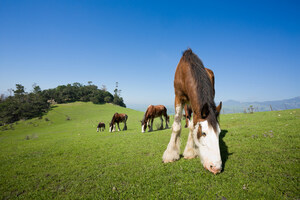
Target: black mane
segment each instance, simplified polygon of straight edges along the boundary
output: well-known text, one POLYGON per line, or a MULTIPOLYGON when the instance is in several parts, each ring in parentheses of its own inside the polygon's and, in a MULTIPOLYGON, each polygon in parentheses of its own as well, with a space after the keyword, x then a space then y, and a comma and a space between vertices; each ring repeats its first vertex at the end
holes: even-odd
POLYGON ((209 114, 207 118, 208 121, 216 131, 218 120, 216 110, 216 106, 214 100, 214 93, 213 86, 209 77, 209 76, 206 71, 202 62, 197 55, 193 53, 191 49, 187 49, 183 54, 182 58, 185 62, 189 63, 193 78, 196 84, 197 94, 198 101, 200 105, 200 110, 207 102, 209 109, 209 114))

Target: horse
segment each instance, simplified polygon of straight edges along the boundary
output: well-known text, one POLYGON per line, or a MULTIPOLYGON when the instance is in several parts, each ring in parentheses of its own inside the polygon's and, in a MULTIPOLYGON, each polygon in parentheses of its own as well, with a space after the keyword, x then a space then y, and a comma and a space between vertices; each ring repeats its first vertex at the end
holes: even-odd
POLYGON ((98 126, 97 127, 97 131, 98 133, 100 129, 100 133, 102 129, 103 132, 105 129, 105 123, 99 122, 98 126))
MULTIPOLYGON (((189 124, 190 123, 188 123, 192 116, 192 109, 190 105, 186 104, 184 107, 185 113, 185 117, 186 123, 185 128, 187 128, 189 124)), ((213 89, 213 96, 215 97, 214 81, 214 74, 212 70, 208 68, 205 68, 206 71, 209 76, 213 89)))
POLYGON ((123 114, 115 113, 113 116, 111 121, 110 124, 109 132, 111 132, 115 131, 115 123, 117 123, 118 129, 119 132, 120 130, 119 124, 120 122, 124 123, 124 126, 123 131, 126 130, 127 130, 127 126, 126 123, 128 118, 127 114, 123 114))
POLYGON ((191 49, 187 49, 183 54, 177 66, 174 79, 175 99, 175 111, 174 122, 172 126, 172 132, 169 144, 162 157, 164 163, 173 162, 180 158, 180 141, 181 125, 182 111, 185 104, 190 104, 193 112, 193 119, 189 121, 189 134, 187 143, 183 155, 185 159, 191 159, 199 156, 202 164, 204 168, 215 174, 220 173, 222 169, 222 162, 220 153, 219 140, 220 128, 218 119, 222 106, 222 102, 217 106, 215 105, 214 98, 214 89, 209 76, 204 67, 202 62, 197 55, 193 53, 191 49))
POLYGON ((155 105, 149 105, 146 111, 142 120, 141 119, 142 132, 143 134, 146 130, 147 126, 148 123, 148 128, 149 128, 148 132, 154 131, 153 130, 153 124, 154 118, 159 117, 160 117, 161 121, 161 124, 160 129, 163 129, 163 117, 164 115, 166 126, 165 125, 166 130, 168 128, 169 116, 167 115, 167 111, 166 107, 162 105, 158 105, 154 106, 155 105), (150 124, 151 121, 151 126, 150 124))

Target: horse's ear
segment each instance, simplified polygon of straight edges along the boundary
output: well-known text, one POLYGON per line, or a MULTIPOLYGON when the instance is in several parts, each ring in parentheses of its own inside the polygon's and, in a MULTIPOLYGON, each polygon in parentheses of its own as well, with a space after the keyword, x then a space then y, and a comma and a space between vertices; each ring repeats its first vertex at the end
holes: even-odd
POLYGON ((217 106, 216 111, 217 113, 216 112, 217 116, 220 114, 222 107, 222 100, 218 106, 217 106))
POLYGON ((209 114, 209 108, 207 103, 205 103, 201 110, 201 115, 202 119, 205 119, 209 114))

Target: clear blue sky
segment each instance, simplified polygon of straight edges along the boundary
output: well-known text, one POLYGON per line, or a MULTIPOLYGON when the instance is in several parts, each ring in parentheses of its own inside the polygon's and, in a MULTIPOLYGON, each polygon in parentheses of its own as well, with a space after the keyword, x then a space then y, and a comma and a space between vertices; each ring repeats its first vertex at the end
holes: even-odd
POLYGON ((0 0, 0 93, 7 93, 7 89, 14 88, 16 83, 23 84, 28 92, 32 89, 32 84, 36 83, 43 89, 53 88, 59 85, 77 82, 84 84, 90 81, 99 86, 106 85, 109 91, 113 93, 115 82, 119 81, 119 88, 126 104, 161 104, 172 105, 174 100, 173 80, 176 67, 183 51, 189 47, 201 58, 205 66, 213 70, 216 77, 216 97, 218 101, 231 99, 243 101, 250 101, 277 100, 294 97, 300 95, 300 5, 299 1, 157 1, 133 1, 69 0, 0 0))

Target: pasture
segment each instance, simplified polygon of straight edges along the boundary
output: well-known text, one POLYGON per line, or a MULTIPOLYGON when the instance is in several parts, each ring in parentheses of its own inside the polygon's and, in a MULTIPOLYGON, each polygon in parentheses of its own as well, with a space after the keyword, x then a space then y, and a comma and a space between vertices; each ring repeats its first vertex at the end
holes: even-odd
MULTIPOLYGON (((123 199, 153 199, 157 198, 166 199, 300 199, 300 133, 300 110, 293 110, 266 112, 250 114, 233 114, 221 115, 220 122, 222 131, 220 137, 221 154, 223 162, 223 170, 220 174, 215 175, 205 170, 198 159, 186 160, 182 158, 178 162, 162 164, 162 155, 170 139, 171 129, 157 130, 155 125, 153 132, 141 133, 140 121, 144 113, 108 104, 102 105, 96 105, 89 103, 77 102, 57 105, 41 119, 33 119, 16 123, 7 130, 0 131, 0 199, 123 199), (115 112, 124 113, 128 115, 127 131, 108 133, 108 124, 115 112), (96 126, 100 120, 106 124, 106 130, 102 132, 96 132, 96 126)), ((183 151, 188 137, 188 129, 182 128, 181 140, 181 154, 183 151)), ((153 124, 161 123, 158 117, 153 124)), ((170 125, 174 122, 171 115, 170 125)), ((120 124, 121 130, 124 124, 120 124)), ((183 128, 185 123, 182 119, 183 128)))

